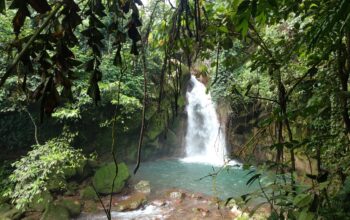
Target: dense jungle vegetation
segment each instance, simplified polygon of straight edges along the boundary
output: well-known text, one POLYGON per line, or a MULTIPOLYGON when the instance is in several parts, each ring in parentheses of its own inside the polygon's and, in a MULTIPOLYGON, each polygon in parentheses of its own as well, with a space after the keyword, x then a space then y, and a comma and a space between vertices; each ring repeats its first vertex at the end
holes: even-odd
MULTIPOLYGON (((207 87, 217 102, 229 106, 229 117, 234 117, 249 109, 252 104, 264 110, 264 115, 256 123, 257 129, 241 147, 239 151, 230 149, 233 158, 240 158, 246 166, 254 165, 258 168, 247 184, 260 181, 264 172, 274 172, 273 179, 256 193, 244 195, 241 199, 246 202, 257 197, 265 198, 262 204, 269 207, 269 219, 350 219, 350 117, 349 113, 350 37, 350 0, 175 0, 150 0, 143 3, 138 0, 0 0, 0 203, 15 206, 17 210, 30 210, 33 201, 45 192, 55 195, 69 191, 71 178, 78 172, 80 182, 89 175, 85 168, 87 163, 92 167, 102 161, 114 161, 118 166, 111 175, 116 177, 122 171, 121 162, 136 164, 134 172, 142 165, 142 160, 153 159, 177 153, 174 134, 169 130, 184 111, 186 84, 190 72, 205 79, 207 87), (256 160, 254 151, 264 152, 264 158, 256 160), (298 167, 300 159, 307 161, 306 166, 298 167)), ((110 209, 105 207, 107 217, 110 209)), ((20 214, 8 218, 19 218, 20 214)))

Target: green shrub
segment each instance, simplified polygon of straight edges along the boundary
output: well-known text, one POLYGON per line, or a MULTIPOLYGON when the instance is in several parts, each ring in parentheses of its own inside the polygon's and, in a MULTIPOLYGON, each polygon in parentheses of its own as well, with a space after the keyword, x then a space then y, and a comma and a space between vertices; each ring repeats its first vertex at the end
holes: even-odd
POLYGON ((87 159, 82 155, 81 150, 74 149, 70 145, 72 137, 68 138, 55 138, 48 141, 42 145, 34 145, 27 155, 12 164, 15 170, 13 172, 9 177, 9 181, 14 185, 4 193, 9 196, 14 204, 19 208, 24 208, 27 204, 31 202, 34 197, 44 191, 48 190, 50 185, 54 184, 59 186, 59 188, 65 188, 66 176, 64 171, 78 168, 87 159))

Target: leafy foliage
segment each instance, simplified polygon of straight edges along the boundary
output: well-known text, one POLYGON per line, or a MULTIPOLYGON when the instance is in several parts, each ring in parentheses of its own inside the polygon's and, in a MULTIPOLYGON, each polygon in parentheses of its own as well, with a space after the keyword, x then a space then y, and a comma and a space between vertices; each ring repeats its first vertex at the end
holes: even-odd
POLYGON ((70 144, 74 135, 70 135, 65 137, 51 139, 42 145, 34 145, 31 150, 26 156, 15 162, 11 165, 15 168, 13 172, 9 177, 10 184, 14 187, 9 187, 6 194, 11 198, 13 203, 15 203, 18 208, 23 208, 32 201, 34 197, 42 192, 50 190, 50 184, 56 185, 60 188, 64 188, 66 175, 67 170, 73 170, 81 166, 85 158, 81 153, 81 150, 77 150, 71 147, 70 144))
MULTIPOLYGON (((85 7, 81 10, 80 6, 74 0, 49 2, 46 0, 36 0, 24 1, 14 0, 8 9, 17 10, 12 21, 13 30, 17 39, 16 43, 8 45, 9 54, 17 50, 17 55, 1 79, 1 87, 8 78, 16 73, 21 82, 22 92, 26 94, 27 101, 40 101, 41 109, 41 123, 45 114, 50 116, 59 104, 61 100, 72 100, 72 82, 76 77, 73 70, 82 64, 77 60, 72 48, 79 45, 80 39, 86 39, 87 45, 92 49, 88 52, 93 56, 84 63, 85 71, 91 73, 89 84, 88 93, 96 102, 100 101, 100 92, 98 83, 102 78, 102 73, 99 68, 102 61, 102 52, 104 48, 104 35, 103 30, 110 35, 114 35, 114 41, 112 45, 117 47, 117 51, 116 60, 121 60, 121 48, 126 42, 126 33, 132 41, 131 54, 138 54, 138 48, 137 44, 141 39, 139 32, 137 28, 141 26, 138 9, 135 4, 142 4, 141 1, 132 1, 134 0, 106 2, 98 0, 84 2, 85 7), (25 22, 28 18, 32 20, 33 24, 32 28, 34 32, 20 38, 20 34, 27 34, 21 30, 26 27, 25 22), (34 89, 27 86, 27 82, 37 75, 41 77, 40 82, 37 82, 34 89), (88 23, 88 27, 81 31, 82 38, 77 37, 76 29, 80 29, 83 22, 88 23), (107 10, 111 19, 107 27, 101 19, 106 16, 107 10), (127 20, 127 25, 124 27, 121 21, 127 20), (34 20, 32 15, 36 15, 34 20), (133 12, 129 15, 129 11, 133 12), (31 7, 34 11, 30 10, 31 7), (40 16, 35 13, 41 14, 40 16)), ((5 8, 1 1, 0 6, 1 13, 5 8)), ((114 64, 119 65, 120 61, 114 64)))

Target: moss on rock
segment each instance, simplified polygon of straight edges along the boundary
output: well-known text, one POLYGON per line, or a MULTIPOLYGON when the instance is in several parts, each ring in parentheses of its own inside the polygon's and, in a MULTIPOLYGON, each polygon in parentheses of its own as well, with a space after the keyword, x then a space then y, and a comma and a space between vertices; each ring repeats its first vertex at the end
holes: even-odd
POLYGON ((80 198, 83 200, 93 200, 97 201, 98 199, 98 197, 96 193, 92 187, 91 186, 87 186, 87 187, 81 190, 80 193, 80 198))
POLYGON ((68 210, 70 217, 74 217, 78 216, 81 212, 82 205, 81 204, 78 200, 72 199, 63 199, 58 202, 59 205, 62 206, 68 210))
POLYGON ((102 167, 97 170, 93 178, 93 183, 95 187, 97 192, 103 194, 117 193, 121 191, 125 185, 126 182, 130 175, 129 172, 128 168, 125 163, 119 163, 118 166, 118 171, 117 176, 114 183, 113 190, 112 187, 113 180, 116 172, 116 168, 115 163, 111 162, 102 167))
POLYGON ((70 218, 68 209, 61 205, 50 203, 49 203, 46 208, 40 220, 69 220, 70 218))
POLYGON ((147 199, 145 194, 141 193, 136 193, 132 195, 131 195, 126 199, 118 202, 116 205, 115 210, 117 211, 134 210, 138 208, 142 205, 147 202, 147 199))

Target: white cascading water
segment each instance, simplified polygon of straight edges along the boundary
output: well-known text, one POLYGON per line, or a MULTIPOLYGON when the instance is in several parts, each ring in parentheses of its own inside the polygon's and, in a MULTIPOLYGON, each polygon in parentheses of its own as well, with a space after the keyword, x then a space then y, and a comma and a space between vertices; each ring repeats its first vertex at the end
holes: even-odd
POLYGON ((221 128, 217 115, 214 103, 212 102, 210 93, 206 94, 206 87, 192 75, 189 84, 189 89, 186 95, 188 101, 186 108, 188 118, 187 121, 187 131, 185 139, 186 143, 185 146, 186 152, 186 156, 182 161, 186 162, 203 163, 219 166, 223 165, 227 156, 226 146, 223 128, 221 128))

